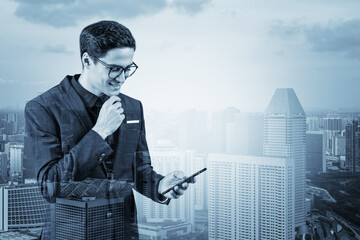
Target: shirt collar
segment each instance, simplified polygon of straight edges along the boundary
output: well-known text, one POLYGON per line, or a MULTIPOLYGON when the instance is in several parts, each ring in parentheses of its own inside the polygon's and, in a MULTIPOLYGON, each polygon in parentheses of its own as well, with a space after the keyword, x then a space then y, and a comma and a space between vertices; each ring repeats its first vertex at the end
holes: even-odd
POLYGON ((82 86, 80 84, 78 81, 80 74, 78 74, 73 76, 71 81, 76 91, 87 107, 92 108, 95 104, 98 98, 95 94, 92 93, 87 90, 82 86))

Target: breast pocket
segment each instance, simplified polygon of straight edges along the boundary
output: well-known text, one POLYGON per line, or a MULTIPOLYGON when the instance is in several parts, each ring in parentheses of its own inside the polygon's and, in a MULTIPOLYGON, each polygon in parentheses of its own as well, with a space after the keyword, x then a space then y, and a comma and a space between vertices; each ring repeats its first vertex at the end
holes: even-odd
POLYGON ((129 123, 125 123, 125 129, 128 130, 140 130, 140 120, 139 122, 129 123))
POLYGON ((130 124, 128 123, 124 125, 125 139, 128 142, 137 142, 139 141, 140 131, 140 123, 132 123, 130 124))

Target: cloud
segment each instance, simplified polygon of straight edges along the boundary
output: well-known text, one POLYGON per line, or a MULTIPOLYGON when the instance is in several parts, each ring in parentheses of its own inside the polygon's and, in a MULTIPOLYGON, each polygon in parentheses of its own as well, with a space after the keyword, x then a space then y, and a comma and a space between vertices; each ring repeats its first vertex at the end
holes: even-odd
POLYGON ((12 83, 16 83, 19 81, 7 79, 6 80, 1 78, 0 76, 0 84, 7 84, 12 83))
POLYGON ((210 1, 208 0, 174 0, 169 3, 171 3, 170 6, 175 7, 180 12, 185 13, 190 15, 194 15, 197 13, 201 12, 204 8, 210 1))
POLYGON ((99 1, 91 0, 71 0, 59 1, 53 0, 43 1, 37 0, 33 1, 21 0, 14 0, 19 4, 15 12, 17 16, 25 19, 30 22, 47 24, 56 27, 64 27, 76 25, 79 20, 90 18, 96 16, 102 17, 111 16, 119 18, 130 18, 145 14, 156 13, 166 6, 165 0, 154 0, 150 1, 132 0, 122 0, 124 1, 108 0, 99 1))
POLYGON ((52 53, 61 54, 65 54, 72 53, 72 52, 66 49, 65 45, 61 44, 56 44, 58 45, 45 45, 43 49, 43 52, 52 53))
POLYGON ((314 51, 323 52, 341 52, 345 53, 347 57, 360 59, 360 19, 353 19, 351 20, 345 21, 337 23, 329 22, 326 26, 316 25, 306 29, 304 33, 307 41, 311 43, 314 51))
POLYGON ((62 0, 64 1, 50 0, 46 1, 36 0, 31 1, 25 0, 12 0, 18 3, 15 13, 18 16, 30 22, 37 23, 47 24, 58 28, 62 27, 73 26, 80 20, 87 19, 94 17, 101 17, 106 18, 110 17, 119 18, 133 18, 141 15, 154 14, 168 7, 173 7, 183 12, 192 15, 202 10, 206 3, 212 0, 149 0, 144 1, 140 0, 124 0, 120 1, 112 0, 105 0, 101 1, 91 0, 62 0))
POLYGON ((279 20, 277 21, 275 21, 272 25, 269 32, 270 35, 274 35, 282 38, 285 37, 291 37, 297 34, 301 33, 304 27, 298 20, 296 20, 290 23, 284 23, 283 21, 279 20))
POLYGON ((287 24, 281 21, 274 23, 269 31, 270 35, 275 35, 283 39, 286 39, 294 37, 303 37, 305 41, 310 44, 313 51, 318 52, 339 52, 345 54, 346 57, 360 59, 360 19, 353 19, 345 21, 330 21, 326 24, 320 24, 308 25, 302 24, 297 21, 287 24))

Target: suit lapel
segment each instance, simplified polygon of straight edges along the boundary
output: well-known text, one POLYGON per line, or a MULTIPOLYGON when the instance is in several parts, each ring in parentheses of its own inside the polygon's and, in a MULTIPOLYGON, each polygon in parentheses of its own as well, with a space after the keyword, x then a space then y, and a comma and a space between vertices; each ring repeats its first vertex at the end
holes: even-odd
POLYGON ((66 90, 64 96, 63 94, 64 99, 64 103, 68 106, 68 108, 72 110, 77 117, 84 129, 85 133, 89 132, 93 126, 89 115, 82 100, 76 92, 74 88, 71 84, 69 79, 67 84, 69 84, 68 88, 66 90))

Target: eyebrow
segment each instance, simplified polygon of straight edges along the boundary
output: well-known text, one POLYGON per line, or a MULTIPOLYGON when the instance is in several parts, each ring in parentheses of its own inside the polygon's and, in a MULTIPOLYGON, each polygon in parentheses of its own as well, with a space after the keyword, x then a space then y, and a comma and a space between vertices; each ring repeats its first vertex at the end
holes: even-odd
POLYGON ((134 62, 132 62, 132 63, 124 67, 123 67, 119 65, 111 64, 107 64, 108 66, 113 68, 114 67, 119 67, 125 69, 130 66, 134 64, 134 62))

